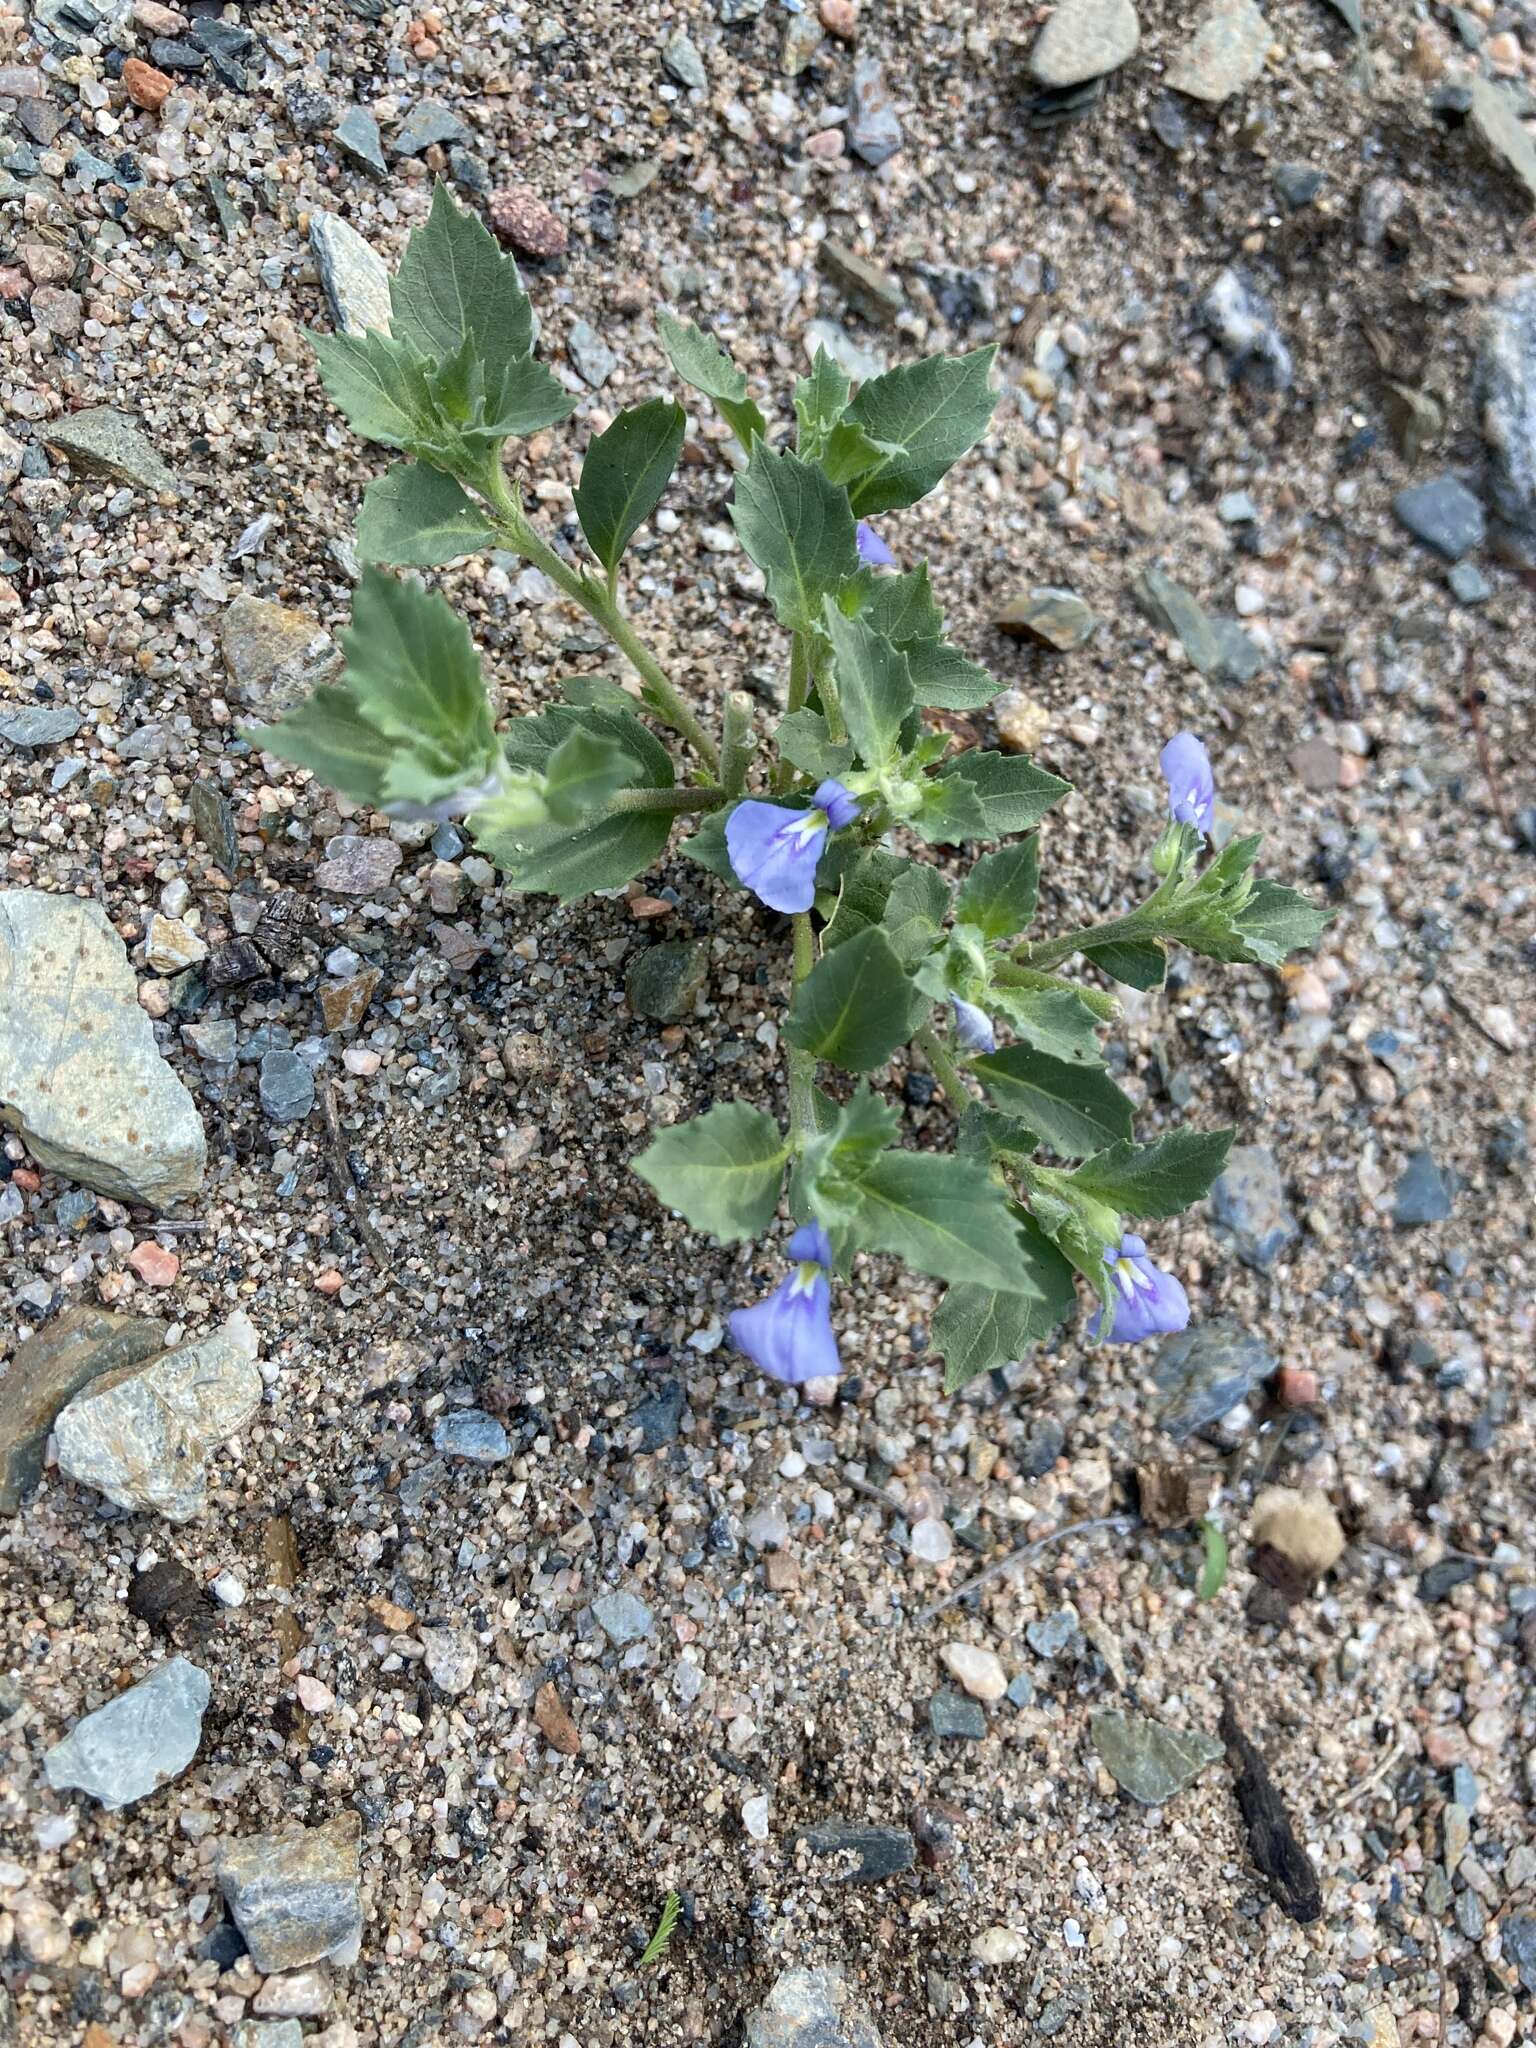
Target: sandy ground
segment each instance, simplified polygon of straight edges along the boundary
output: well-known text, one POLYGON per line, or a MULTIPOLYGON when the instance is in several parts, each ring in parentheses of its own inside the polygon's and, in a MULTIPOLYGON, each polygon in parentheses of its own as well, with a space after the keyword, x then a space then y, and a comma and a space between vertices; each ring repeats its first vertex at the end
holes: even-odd
MULTIPOLYGON (((782 73, 783 12, 724 27, 710 11, 582 4, 551 17, 455 8, 423 58, 405 13, 266 7, 247 95, 198 84, 185 176, 148 175, 175 218, 101 236, 103 200, 62 175, 26 216, 90 259, 82 334, 53 338, 6 311, 5 423, 34 445, 57 413, 108 400, 135 414, 187 488, 179 503, 73 477, 58 457, 14 499, 6 696, 46 683, 88 721, 66 747, 0 756, 8 883, 92 894, 135 948, 163 887, 183 879, 210 938, 233 917, 186 808, 200 776, 234 802, 247 895, 296 888, 311 919, 287 976, 213 998, 199 1018, 316 1035, 327 953, 346 945, 384 970, 371 1013, 323 1066, 388 1264, 381 1271, 338 1202, 324 1119, 273 1125, 249 1062, 210 1076, 168 1016, 162 1042, 203 1110, 212 1160, 167 1290, 138 1286, 106 1234, 66 1237, 49 1175, 6 1229, 5 1283, 153 1311, 196 1333, 243 1307, 260 1328, 268 1387, 258 1421, 219 1458, 211 1512, 186 1528, 117 1512, 54 1472, 0 1533, 0 1662, 21 1701, 0 1737, 0 2040, 202 2046, 275 2004, 251 1965, 199 1954, 223 1915, 211 1863, 221 1838, 361 1813, 364 1940, 306 2036, 328 2043, 732 2041, 786 1964, 841 1965, 889 2047, 1058 2040, 1064 2048, 1510 2042, 1533 2026, 1505 1930, 1536 1907, 1531 1212, 1508 1121, 1530 1112, 1531 862, 1509 822, 1532 798, 1530 592, 1488 553, 1489 602, 1467 609, 1390 511, 1415 476, 1481 472, 1470 375, 1484 299, 1532 262, 1522 193, 1426 107, 1465 54, 1442 13, 1375 4, 1368 43, 1311 0, 1274 0, 1266 75, 1220 112, 1185 101, 1177 154, 1150 127, 1187 15, 1147 5, 1140 53, 1075 128, 1027 128, 1029 10, 868 6, 856 53, 884 58, 906 140, 883 170, 804 154, 846 102, 853 55, 834 40, 800 77, 782 73), (676 853, 643 884, 676 897, 662 934, 708 938, 712 970, 694 1017, 664 1029, 627 1013, 623 963, 653 933, 617 899, 566 910, 443 876, 420 844, 377 895, 325 895, 312 872, 346 807, 236 747, 218 627, 241 590, 345 619, 350 520, 377 461, 328 412, 301 330, 328 321, 306 240, 313 209, 337 210, 391 258, 429 195, 426 159, 370 181, 284 108, 308 56, 385 128, 423 95, 458 113, 497 184, 527 183, 570 228, 568 253, 527 271, 550 359, 583 390, 585 425, 668 385, 651 315, 669 303, 718 327, 780 420, 818 318, 888 359, 996 338, 1005 390, 991 438, 925 507, 887 523, 898 553, 929 552, 956 639, 1030 700, 1040 759, 1078 787, 1047 830, 1046 927, 1128 901, 1150 836, 1160 739, 1184 724, 1208 734, 1231 818, 1268 832, 1268 871, 1331 894, 1338 918, 1304 976, 1186 964, 1111 1034, 1149 1136, 1181 1114, 1273 1149, 1301 1232, 1267 1273, 1243 1267, 1199 1215, 1159 1239, 1205 1320, 1237 1323, 1319 1384, 1315 1406, 1278 1415, 1260 1398, 1186 1455, 1221 1475, 1234 1567, 1215 1601, 1196 1602, 1191 1539, 1125 1527, 1069 1539, 930 1623, 916 1615, 993 1556, 1063 1523, 1127 1510, 1131 1467, 1172 1450, 1155 1426, 1149 1355, 1060 1347, 949 1399, 925 1341, 935 1295, 868 1261, 837 1303, 850 1374, 835 1406, 797 1407, 720 1341, 723 1314, 774 1277, 771 1253, 720 1253, 663 1216, 624 1166, 652 1129, 728 1095, 773 1096, 786 964, 782 934, 676 853), (165 1649, 124 1605, 133 1569, 156 1557, 248 1590, 181 1638, 214 1685, 197 1761, 167 1790, 116 1816, 43 1783, 43 1749, 165 1649), (1229 1687, 1320 1871, 1324 1915, 1302 1928, 1275 1909, 1253 1869, 1224 1764, 1159 1810, 1132 1806, 1101 1769, 1087 1725, 1123 1689, 1143 1711, 1213 1731, 1229 1687), (1338 1569, 1283 1620, 1253 1610, 1247 1519, 1259 1478, 1325 1490, 1350 1537, 1338 1569), (1250 626, 1270 657, 1248 685, 1208 683, 1135 607, 1129 583, 1153 562, 1250 626), (1268 294, 1298 370, 1283 397, 1233 387, 1195 309, 1215 273, 1240 258, 1268 294), (948 1641, 985 1645, 1035 1681, 1031 1705, 992 1707, 980 1741, 935 1737, 927 1710, 948 1641), (827 1818, 915 1827, 928 1857, 878 1884, 843 1884, 795 1838, 827 1818), (1030 582, 1070 584, 1102 619, 1088 647, 1063 657, 999 637, 991 614, 1030 582), (888 328, 849 308, 815 259, 830 234, 896 273, 907 310, 888 328), (1398 380, 1441 396, 1446 437, 1412 472, 1395 449, 1370 328, 1398 380), (489 1472, 433 1453, 434 1421, 470 1400, 505 1417, 514 1454, 489 1472), (1457 1182, 1449 1222, 1395 1229, 1393 1189, 1421 1147, 1457 1182), (478 1669, 455 1697, 424 1672, 421 1627, 472 1631, 478 1669), (639 1452, 630 1411, 674 1380, 687 1397, 676 1440, 639 1452), (590 1609, 615 1588, 646 1602, 654 1634, 616 1651, 590 1609), (1476 1775, 1469 1849, 1445 1883, 1445 1812, 1458 1760, 1476 1775), (600 330, 619 368, 592 394, 562 356, 578 317, 600 330), (686 24, 710 73, 706 93, 675 88, 657 53, 686 24), (18 1894, 61 1917, 63 1952, 35 1961, 17 1929, 18 1894), (665 1963, 641 1975, 635 1958, 671 1887, 687 1908, 665 1963), (1042 1658, 1024 1630, 1069 1602, 1093 1636, 1042 1658), (1327 173, 1320 199, 1286 212, 1270 170, 1302 160, 1327 173), (914 1560, 907 1526, 926 1511, 958 1531, 949 1565, 914 1560), (575 1717, 580 1754, 553 1749, 533 1717, 547 1683, 575 1717), (1451 1552, 1478 1564, 1447 1598, 1426 1600, 1419 1575, 1451 1552), (226 239, 200 180, 214 167, 245 217, 226 239), (456 973, 431 925, 446 917, 485 948, 456 973), (272 1582, 285 1517, 298 1555, 292 1589, 272 1582), (637 158, 660 168, 634 199, 611 184, 637 158), (1257 527, 1220 518, 1232 491, 1256 501, 1257 527), (748 1835, 742 1804, 767 1795, 768 1839, 748 1835), (274 522, 256 553, 229 552, 259 514, 274 522), (154 723, 167 742, 134 759, 123 740, 154 723), (1049 1422, 1062 1454, 1030 1477, 1049 1422)), ((696 406, 688 460, 633 566, 633 614, 701 700, 744 681, 771 700, 782 654, 742 557, 711 551, 732 477, 717 423, 696 406)), ((448 575, 510 707, 545 702, 558 675, 601 666, 580 621, 508 563, 448 575)), ((549 525, 568 515, 582 420, 530 451, 549 525)), ((110 84, 111 145, 154 159, 160 125, 110 84)), ((910 1115, 918 1143, 942 1135, 940 1100, 910 1115)))

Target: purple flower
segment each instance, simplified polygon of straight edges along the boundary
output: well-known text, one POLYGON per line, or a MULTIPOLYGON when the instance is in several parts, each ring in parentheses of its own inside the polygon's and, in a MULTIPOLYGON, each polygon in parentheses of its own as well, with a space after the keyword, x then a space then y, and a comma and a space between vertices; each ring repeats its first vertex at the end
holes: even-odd
POLYGON ((807 911, 814 902, 816 869, 830 830, 842 830, 859 815, 859 805, 839 781, 827 779, 816 788, 814 809, 794 810, 755 799, 737 804, 726 823, 727 850, 736 877, 770 907, 785 912, 807 911))
MULTIPOLYGON (((1134 1343, 1151 1336, 1183 1331, 1189 1324, 1190 1312, 1187 1296, 1178 1279, 1154 1265, 1141 1238, 1126 1234, 1118 1248, 1106 1247, 1103 1258, 1111 1265, 1116 1298, 1108 1342, 1134 1343)), ((1102 1334, 1103 1312, 1101 1308, 1090 1333, 1096 1338, 1102 1334)))
POLYGON ((883 568, 896 566, 896 556, 867 521, 858 521, 856 532, 857 551, 862 562, 870 568, 883 568))
POLYGON ((951 998, 954 1013, 956 1037, 963 1048, 970 1053, 988 1053, 996 1050, 996 1037, 992 1022, 985 1012, 977 1006, 958 998, 951 998))
POLYGON ((769 1296, 749 1308, 733 1311, 729 1319, 733 1341, 765 1374, 786 1384, 799 1385, 811 1378, 836 1375, 843 1369, 830 1316, 830 1289, 826 1271, 832 1263, 831 1243, 822 1225, 812 1223, 799 1228, 790 1240, 789 1254, 798 1264, 769 1296))
POLYGON ((1169 811, 1174 821, 1192 826, 1204 836, 1208 836, 1214 820, 1215 790, 1213 770, 1206 748, 1196 735, 1186 731, 1176 735, 1162 748, 1159 765, 1169 786, 1169 811))

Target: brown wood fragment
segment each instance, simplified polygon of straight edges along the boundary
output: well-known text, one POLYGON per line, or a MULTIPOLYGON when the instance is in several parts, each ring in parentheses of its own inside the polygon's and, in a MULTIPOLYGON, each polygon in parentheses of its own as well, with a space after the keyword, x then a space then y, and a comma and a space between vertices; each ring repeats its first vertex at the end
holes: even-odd
POLYGON ((538 1689, 534 1704, 534 1718, 549 1745, 563 1755, 572 1756, 579 1754, 582 1746, 580 1734, 553 1682, 546 1682, 538 1689))
POLYGON ((1220 1731, 1234 1776, 1235 1795, 1246 1825, 1251 1854, 1275 1901, 1288 1916, 1302 1924, 1317 1920, 1322 1914, 1322 1896, 1317 1874, 1297 1833, 1263 1758, 1238 1723, 1231 1696, 1225 1696, 1220 1731))
POLYGON ((1217 1474, 1210 1469, 1174 1461, 1155 1461, 1136 1467, 1135 1474, 1142 1518, 1151 1528, 1162 1529, 1178 1527, 1199 1519, 1208 1512, 1215 1494, 1217 1474))

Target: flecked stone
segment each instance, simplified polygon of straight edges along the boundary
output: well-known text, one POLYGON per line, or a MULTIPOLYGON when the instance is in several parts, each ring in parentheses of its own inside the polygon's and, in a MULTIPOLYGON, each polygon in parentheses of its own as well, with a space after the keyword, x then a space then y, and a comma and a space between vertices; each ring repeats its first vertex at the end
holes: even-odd
POLYGON ((377 835, 341 834, 327 841, 325 858, 315 869, 315 882, 319 888, 336 894, 367 895, 388 887, 403 858, 402 848, 392 839, 377 835))
POLYGON ((291 1050, 273 1049, 262 1056, 259 1075, 259 1092, 263 1110, 275 1122, 283 1124, 301 1121, 313 1108, 315 1097, 314 1075, 310 1067, 291 1050))
POLYGON ((709 946, 704 940, 661 942, 634 954, 625 972, 625 993, 633 1015, 673 1023, 691 1015, 697 998, 705 986, 709 964, 709 946))
POLYGON ((1456 562, 1483 543, 1487 526, 1482 502, 1455 477, 1447 474, 1399 492, 1393 499, 1394 514, 1412 535, 1451 562, 1456 562))
POLYGON ((1504 1919, 1502 1930, 1502 1943, 1505 1960, 1516 1969, 1522 1990, 1536 1995, 1536 1918, 1528 1914, 1517 1914, 1504 1919))
POLYGON ((79 1721, 66 1737, 46 1752, 44 1766, 49 1785, 55 1789, 81 1789, 111 1812, 147 1797, 182 1772, 195 1756, 211 1688, 207 1674, 181 1656, 175 1656, 160 1665, 148 1676, 79 1721))
POLYGON ((54 1423, 59 1465, 68 1476, 105 1494, 121 1508, 159 1513, 175 1523, 191 1520, 205 1506, 208 1458, 216 1447, 247 1424, 260 1404, 262 1385, 246 1332, 236 1320, 208 1336, 163 1353, 146 1364, 128 1364, 103 1375, 70 1401, 54 1423))
POLYGON ((202 1181, 207 1148, 193 1099, 160 1054, 121 940, 97 904, 31 890, 0 893, 0 1104, 38 1161, 106 1195, 162 1207, 196 1192, 202 1181))
POLYGON ((1136 1800, 1147 1806, 1161 1805, 1191 1784, 1208 1765, 1223 1755, 1223 1743, 1199 1730, 1179 1731, 1140 1715, 1109 1709, 1094 1713, 1090 1726, 1095 1749, 1118 1784, 1136 1800))
POLYGON ((327 211, 316 211, 311 220, 310 240, 336 332, 355 336, 371 331, 388 332, 391 315, 389 271, 382 258, 346 221, 327 211))
POLYGON ((71 737, 80 730, 83 720, 80 713, 68 704, 24 704, 6 706, 0 710, 0 736, 18 747, 36 747, 57 744, 71 737))
POLYGON ((746 2017, 742 2048, 881 2048, 880 2037, 868 2014, 857 2004, 840 1968, 813 1968, 794 1966, 780 1973, 763 2004, 746 2017))
POLYGON ((592 389, 601 389, 618 365, 618 357, 587 320, 575 322, 568 334, 566 344, 567 354, 578 373, 592 389))
POLYGON ((1394 1191, 1394 1223, 1401 1229, 1430 1225, 1447 1220, 1452 1212, 1452 1192, 1445 1176, 1431 1152, 1422 1149, 1411 1155, 1394 1191))
POLYGON ((1471 77, 1468 126, 1491 159, 1505 167, 1517 178, 1531 198, 1536 200, 1536 143, 1521 118, 1521 102, 1506 86, 1479 74, 1471 77))
POLYGON ((592 1603, 592 1613, 613 1645, 621 1648, 654 1634, 654 1619, 648 1606, 630 1591, 618 1590, 602 1595, 592 1603))
POLYGON ((1043 585, 1009 602, 994 618, 995 627, 1009 637, 1028 638, 1061 651, 1072 651, 1088 642, 1099 622, 1089 606, 1072 590, 1043 585))
POLYGON ((12 1514, 40 1477, 47 1438, 59 1413, 74 1396, 99 1377, 140 1363, 162 1351, 165 1325, 153 1319, 115 1314, 93 1306, 77 1306, 44 1325, 18 1347, 0 1377, 0 1513, 12 1514))
POLYGON ((1465 606, 1485 603, 1492 596, 1492 585, 1475 564, 1463 561, 1452 566, 1447 573, 1447 583, 1456 599, 1465 606))
POLYGON ((220 1844, 214 1864, 218 1881, 258 1971, 267 1974, 301 1968, 356 1943, 362 1929, 359 1889, 360 1815, 349 1811, 319 1826, 292 1833, 253 1836, 220 1844))
POLYGON ((703 92, 708 89, 708 73, 699 51, 685 31, 678 29, 662 48, 661 60, 665 69, 675 82, 689 90, 703 92))
POLYGON ((984 1702, 995 1701, 1004 1695, 1007 1685, 1006 1673, 999 1659, 992 1651, 963 1642, 945 1644, 940 1654, 947 1669, 969 1696, 984 1702))
POLYGON ((1160 1397, 1157 1419, 1161 1427, 1177 1442, 1225 1416, 1277 1370, 1277 1359, 1258 1339, 1232 1324, 1214 1320, 1164 1339, 1152 1372, 1160 1397))
POLYGON ((824 34, 820 21, 809 12, 792 14, 785 20, 780 45, 780 69, 787 78, 800 77, 810 67, 822 45, 824 34))
POLYGON ((1287 1204, 1284 1180, 1272 1150, 1259 1146, 1233 1147, 1222 1175, 1212 1187, 1210 1198, 1212 1217, 1218 1229, 1228 1236, 1240 1260, 1256 1270, 1268 1272, 1287 1245, 1298 1235, 1299 1227, 1287 1204))
POLYGON ((271 718, 288 708, 333 676, 343 659, 327 633, 311 615, 243 592, 228 605, 220 624, 220 649, 228 679, 235 697, 271 718))
POLYGON ((1077 1614, 1071 1608, 1064 1608, 1030 1623, 1025 1630, 1026 1642, 1036 1654, 1049 1659, 1060 1656, 1080 1634, 1077 1614))
POLYGON ((909 1828, 886 1825, 858 1825, 835 1819, 815 1824, 798 1836, 818 1856, 854 1854, 858 1860, 855 1866, 834 1876, 833 1882, 873 1883, 913 1868, 915 1860, 915 1841, 909 1828))
POLYGON ((215 785, 204 779, 193 784, 190 796, 190 807, 194 828, 200 840, 226 878, 233 880, 239 866, 239 850, 232 804, 215 785))
POLYGON ((391 153, 397 156, 417 156, 434 144, 447 145, 451 144, 470 145, 474 140, 473 133, 446 107, 433 101, 421 101, 410 111, 389 143, 391 153))
POLYGON ((50 421, 38 430, 43 441, 62 450, 74 470, 158 493, 179 494, 179 482, 136 421, 129 415, 111 406, 96 406, 50 421))
POLYGON ((1269 302, 1245 274, 1231 266, 1220 273, 1201 300, 1201 316, 1218 341, 1235 377, 1274 392, 1288 390, 1294 378, 1294 364, 1269 302))
POLYGON ((151 918, 145 944, 145 964, 155 974, 176 975, 206 958, 207 948, 203 940, 180 919, 156 913, 151 918))
POLYGON ((1157 568, 1148 568, 1137 578, 1132 590, 1154 624, 1177 637, 1197 669, 1213 680, 1230 683, 1249 682, 1264 664, 1264 653, 1234 620, 1219 619, 1208 612, 1193 595, 1157 568))
POLYGON ((473 1683, 479 1657, 479 1645, 472 1630, 453 1627, 422 1627, 419 1632, 423 1647, 426 1668, 434 1683, 447 1695, 456 1697, 466 1692, 473 1683))
POLYGON ((820 243, 817 252, 819 266, 849 299, 877 318, 890 319, 902 311, 905 303, 905 293, 899 280, 894 275, 837 238, 829 236, 820 243))
POLYGON ((902 127, 894 109, 893 97, 880 63, 872 58, 861 58, 855 65, 851 85, 851 111, 847 131, 848 149, 873 168, 886 162, 901 149, 904 139, 902 127))
POLYGON ((510 1443, 504 1426, 494 1417, 478 1409, 453 1409, 439 1417, 433 1432, 434 1447, 445 1454, 483 1465, 495 1464, 510 1455, 510 1443))
POLYGON ((988 1731, 984 1708, 979 1701, 944 1688, 932 1695, 929 1702, 929 1723, 934 1735, 947 1739, 981 1740, 988 1731))
POLYGON ((381 979, 381 971, 374 967, 367 967, 343 981, 324 985, 319 992, 323 1023, 328 1033, 354 1032, 362 1022, 381 979))
MULTIPOLYGON (((1492 496, 1495 510, 1528 549, 1536 553, 1536 273, 1520 278, 1488 314, 1482 334, 1477 375, 1477 397, 1482 430, 1492 452, 1492 496)), ((1463 597, 1463 602, 1482 601, 1463 597)))
POLYGON ((1039 1478, 1050 1471, 1062 1454, 1065 1443, 1065 1429, 1055 1417, 1045 1417, 1032 1427, 1021 1448, 1017 1460, 1020 1477, 1027 1479, 1039 1478))
POLYGON ((491 194, 488 204, 488 222, 500 243, 532 257, 546 259, 563 254, 568 244, 568 229, 530 185, 522 184, 501 189, 491 194))
POLYGON ((1274 39, 1272 30, 1253 0, 1215 0, 1202 14, 1189 39, 1174 56, 1164 79, 1168 88, 1210 104, 1219 104, 1256 81, 1263 71, 1267 53, 1274 39))
POLYGON ((1036 1688, 1033 1676, 1028 1671, 1020 1671, 1010 1682, 1005 1693, 1005 1697, 1009 1704, 1019 1710, 1027 1708, 1033 1704, 1036 1688))
POLYGON ((1059 89, 1107 74, 1127 62, 1139 45, 1140 26, 1132 0, 1061 0, 1042 30, 1031 51, 1028 64, 1032 77, 1043 86, 1059 89))
POLYGON ((378 121, 363 105, 351 105, 346 111, 334 129, 334 142, 352 161, 376 176, 387 176, 388 168, 383 155, 378 121))

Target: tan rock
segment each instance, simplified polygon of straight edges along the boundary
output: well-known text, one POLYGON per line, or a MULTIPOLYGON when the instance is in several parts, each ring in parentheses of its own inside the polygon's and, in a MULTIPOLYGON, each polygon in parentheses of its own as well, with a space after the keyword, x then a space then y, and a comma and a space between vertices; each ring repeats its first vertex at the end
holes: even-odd
POLYGON ((148 111, 157 112, 173 89, 173 81, 170 76, 139 58, 131 57, 124 62, 121 79, 129 97, 136 106, 148 111))
POLYGON ((1337 1564, 1346 1546, 1346 1536, 1328 1497, 1316 1489, 1301 1491, 1283 1487, 1269 1487, 1262 1490, 1254 1504, 1251 1526, 1252 1540, 1275 1551, 1293 1567, 1298 1579, 1314 1582, 1337 1564))

